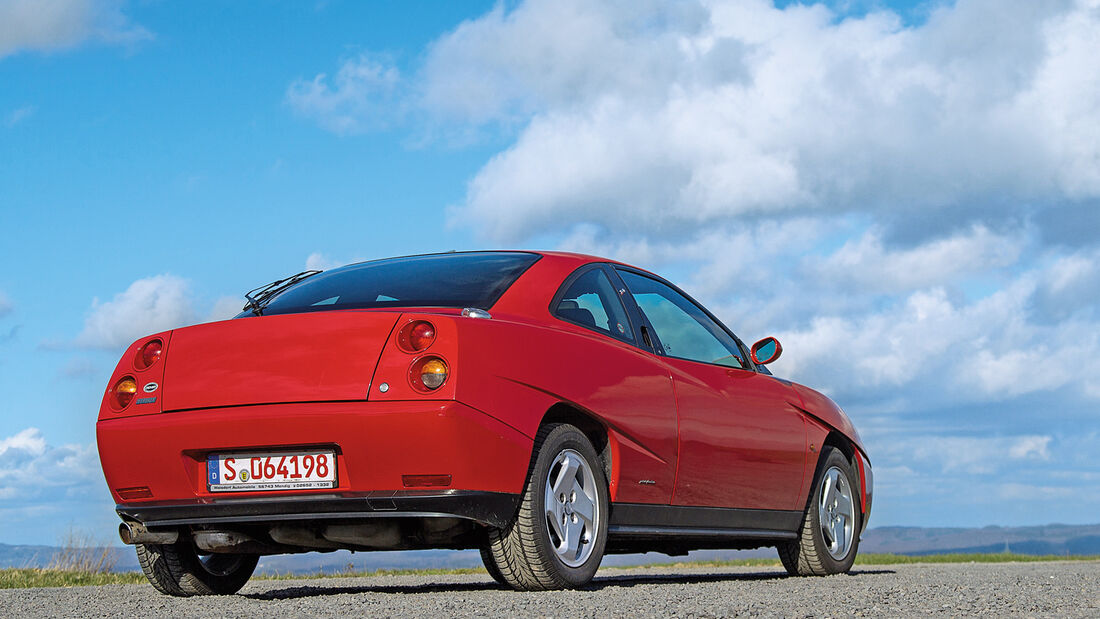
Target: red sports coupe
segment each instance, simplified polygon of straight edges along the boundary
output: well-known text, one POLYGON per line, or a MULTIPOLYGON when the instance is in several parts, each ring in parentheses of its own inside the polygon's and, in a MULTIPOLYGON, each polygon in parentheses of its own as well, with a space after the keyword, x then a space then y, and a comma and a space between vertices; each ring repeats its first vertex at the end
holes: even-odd
POLYGON ((251 291, 244 312, 232 320, 181 328, 140 338, 122 356, 104 395, 97 425, 99 455, 118 512, 122 541, 133 544, 147 578, 160 592, 179 596, 235 593, 250 578, 260 555, 314 551, 442 548, 479 549, 488 571, 498 582, 522 591, 578 587, 589 583, 606 553, 657 551, 677 556, 693 549, 775 547, 790 574, 819 575, 848 571, 871 508, 873 474, 859 436, 841 409, 818 391, 773 376, 764 366, 782 353, 778 342, 769 336, 748 348, 712 314, 675 286, 650 272, 612 261, 568 253, 503 251, 435 254, 388 259, 299 274, 251 291))

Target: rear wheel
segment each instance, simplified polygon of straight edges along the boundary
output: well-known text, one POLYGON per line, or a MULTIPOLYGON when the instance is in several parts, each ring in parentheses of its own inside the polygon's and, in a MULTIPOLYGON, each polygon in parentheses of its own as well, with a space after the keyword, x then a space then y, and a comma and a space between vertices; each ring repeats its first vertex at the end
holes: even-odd
POLYGON ((164 594, 183 597, 202 595, 230 595, 240 590, 249 579, 254 571, 258 561, 258 555, 232 554, 219 554, 199 555, 191 540, 182 538, 174 544, 138 544, 135 548, 143 572, 154 588, 164 594))
POLYGON ((810 500, 804 516, 799 540, 778 545, 778 549, 781 560, 789 574, 807 576, 833 574, 847 572, 854 563, 859 543, 860 514, 856 478, 851 465, 839 450, 826 446, 816 477, 810 500))
POLYGON ((581 587, 591 581, 601 562, 606 543, 609 508, 608 487, 600 461, 591 443, 576 427, 566 424, 549 424, 540 429, 535 442, 535 455, 516 520, 507 529, 490 529, 489 555, 504 583, 518 590, 545 590, 581 587))
POLYGON ((508 582, 504 578, 493 559, 491 550, 487 544, 479 548, 484 567, 496 583, 508 586, 508 582))

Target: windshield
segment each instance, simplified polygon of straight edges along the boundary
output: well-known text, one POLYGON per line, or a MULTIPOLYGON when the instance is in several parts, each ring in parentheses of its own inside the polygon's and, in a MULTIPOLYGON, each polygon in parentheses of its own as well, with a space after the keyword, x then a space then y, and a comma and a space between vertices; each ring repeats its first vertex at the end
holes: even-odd
POLYGON ((470 252, 393 258, 350 265, 314 275, 272 298, 263 308, 264 315, 345 309, 400 307, 441 307, 489 309, 517 278, 540 257, 536 254, 513 252, 470 252))

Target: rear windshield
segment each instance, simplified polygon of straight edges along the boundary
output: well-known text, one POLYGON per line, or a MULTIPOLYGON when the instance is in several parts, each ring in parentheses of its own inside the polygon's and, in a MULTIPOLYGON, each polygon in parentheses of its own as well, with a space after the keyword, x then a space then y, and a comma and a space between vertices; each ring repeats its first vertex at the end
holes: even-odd
POLYGON ((512 252, 471 252, 404 257, 367 262, 338 268, 310 277, 273 298, 262 311, 264 315, 295 313, 341 309, 404 307, 490 308, 521 274, 540 258, 536 254, 512 252))

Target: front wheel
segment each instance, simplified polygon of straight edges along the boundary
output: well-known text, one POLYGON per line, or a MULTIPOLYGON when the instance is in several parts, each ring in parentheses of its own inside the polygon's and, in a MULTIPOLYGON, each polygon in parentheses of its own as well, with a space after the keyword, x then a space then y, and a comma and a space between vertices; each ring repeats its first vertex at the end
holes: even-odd
POLYGON ((566 424, 549 424, 540 429, 535 442, 535 454, 517 517, 507 529, 490 529, 488 551, 497 572, 506 584, 517 590, 548 590, 580 587, 590 582, 601 563, 606 543, 609 509, 609 491, 602 466, 590 441, 576 427, 566 424))
POLYGON ((790 575, 817 576, 847 572, 853 564, 858 550, 860 522, 859 497, 855 490, 858 485, 851 465, 839 450, 826 446, 816 477, 810 500, 804 516, 799 540, 778 545, 779 555, 784 566, 790 575))
POLYGON ((143 573, 154 587, 162 593, 182 597, 202 595, 230 595, 240 590, 253 574, 258 561, 258 555, 232 554, 219 554, 199 555, 191 540, 182 537, 178 542, 171 544, 137 544, 135 548, 143 573))

